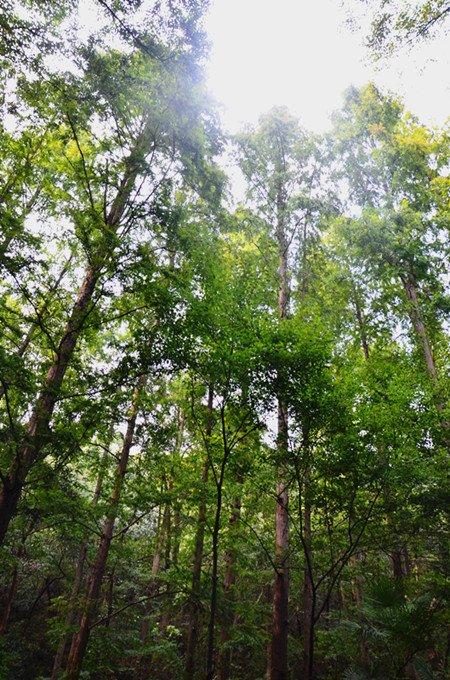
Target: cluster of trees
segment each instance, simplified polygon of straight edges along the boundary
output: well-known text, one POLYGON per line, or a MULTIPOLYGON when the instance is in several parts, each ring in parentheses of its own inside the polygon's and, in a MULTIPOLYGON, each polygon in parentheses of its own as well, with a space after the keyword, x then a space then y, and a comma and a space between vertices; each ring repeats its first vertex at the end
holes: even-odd
POLYGON ((206 7, 201 0, 168 0, 149 7, 134 0, 111 4, 98 0, 98 26, 79 26, 74 2, 23 3, 5 3, 0 22, 3 99, 0 132, 0 269, 0 392, 1 678, 260 678, 281 679, 445 678, 450 654, 445 576, 448 566, 446 474, 450 441, 448 362, 448 292, 449 134, 423 126, 394 98, 369 85, 348 91, 329 135, 309 134, 285 108, 274 109, 231 141, 224 138, 202 80, 206 50, 201 21, 206 7), (246 204, 230 208, 226 177, 217 159, 228 143, 248 188, 246 204))

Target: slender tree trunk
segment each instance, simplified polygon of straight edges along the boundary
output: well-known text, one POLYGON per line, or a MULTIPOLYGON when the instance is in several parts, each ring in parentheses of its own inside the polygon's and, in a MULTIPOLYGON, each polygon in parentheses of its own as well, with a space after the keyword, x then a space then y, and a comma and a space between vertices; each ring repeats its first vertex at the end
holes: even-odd
POLYGON ((213 680, 214 676, 214 657, 215 623, 217 607, 218 564, 218 546, 222 505, 222 479, 217 489, 216 510, 212 535, 212 564, 211 585, 210 608, 210 615, 208 624, 207 641, 206 672, 206 680, 213 680))
MULTIPOLYGON (((288 489, 285 479, 285 463, 288 453, 288 437, 289 439, 287 406, 280 397, 278 403, 278 420, 277 447, 280 459, 276 491, 277 495, 275 522, 275 562, 276 568, 273 604, 273 625, 268 676, 272 680, 286 680, 288 673, 288 615, 289 581, 288 559, 289 541, 288 489)), ((284 219, 286 200, 283 186, 279 186, 277 197, 277 224, 276 233, 278 245, 279 266, 278 273, 279 281, 278 314, 281 321, 287 318, 288 314, 290 293, 288 263, 288 243, 285 231, 284 219)))
MULTIPOLYGON (((362 350, 366 361, 368 361, 370 356, 370 351, 367 333, 365 316, 363 310, 359 294, 356 285, 352 282, 353 300, 362 350)), ((352 598, 359 611, 363 604, 363 595, 362 580, 360 576, 356 576, 356 578, 351 578, 352 598)), ((360 648, 361 659, 366 665, 369 660, 369 653, 367 641, 363 638, 360 648)), ((349 557, 349 564, 351 568, 356 566, 362 557, 359 551, 349 557)), ((350 516, 350 521, 353 525, 355 520, 354 514, 352 509, 350 516)))
MULTIPOLYGON (((185 675, 186 680, 191 680, 194 676, 199 629, 200 604, 201 584, 201 576, 203 557, 204 539, 206 523, 206 493, 204 493, 199 503, 193 562, 191 593, 189 605, 188 630, 186 652, 185 675)), ((210 386, 208 396, 208 408, 209 416, 205 433, 207 438, 211 437, 212 428, 213 390, 210 386)), ((202 483, 203 491, 206 491, 209 473, 209 455, 206 455, 202 475, 202 483)))
POLYGON ((210 613, 208 626, 207 643, 206 674, 206 680, 213 680, 215 673, 215 625, 217 610, 218 582, 218 569, 219 539, 221 519, 223 491, 223 485, 226 467, 231 450, 228 448, 226 436, 224 411, 222 406, 221 413, 223 441, 223 455, 220 467, 220 472, 218 478, 215 474, 217 492, 216 503, 216 508, 212 536, 212 567, 211 582, 210 613))
MULTIPOLYGON (((158 576, 160 571, 169 569, 172 555, 172 521, 171 500, 165 504, 163 513, 159 507, 156 535, 156 539, 148 588, 148 594, 146 608, 141 627, 141 642, 144 646, 149 637, 150 625, 150 618, 154 605, 155 597, 158 590, 158 576)), ((135 676, 142 679, 150 676, 151 656, 144 654, 137 659, 135 676)), ((173 455, 177 455, 181 449, 184 431, 184 417, 181 410, 178 415, 178 430, 173 455)), ((169 623, 167 610, 160 617, 160 630, 164 631, 169 623)), ((170 495, 173 491, 173 479, 170 475, 167 481, 167 490, 170 495)), ((171 476, 175 472, 172 465, 171 476)), ((173 258, 170 265, 173 267, 173 258)))
MULTIPOLYGON (((176 567, 178 563, 181 535, 181 504, 176 497, 172 500, 173 512, 173 520, 171 523, 171 539, 168 543, 167 557, 170 564, 176 567)), ((176 458, 172 467, 172 479, 175 478, 176 470, 179 463, 179 457, 183 442, 185 423, 185 417, 183 412, 180 408, 178 415, 178 430, 175 450, 176 458)))
MULTIPOLYGON (((445 411, 447 405, 438 384, 438 374, 433 354, 431 345, 420 307, 416 283, 412 276, 410 275, 401 277, 407 299, 409 303, 409 313, 411 322, 420 341, 426 369, 431 380, 435 388, 435 403, 436 409, 440 415, 445 411)), ((443 440, 448 450, 450 450, 450 419, 440 417, 443 430, 443 440)))
POLYGON ((113 598, 114 594, 115 572, 114 567, 110 572, 108 578, 108 586, 106 596, 106 601, 107 615, 104 623, 105 627, 110 627, 111 618, 113 611, 113 598))
POLYGON ((407 298, 410 304, 409 311, 412 324, 421 343, 424 358, 427 371, 433 383, 437 381, 437 373, 434 359, 426 328, 421 314, 416 285, 412 278, 405 276, 402 280, 407 298))
MULTIPOLYGON (((163 521, 164 525, 164 533, 165 537, 164 544, 164 563, 163 568, 166 572, 170 566, 171 553, 172 535, 172 514, 170 504, 167 504, 165 510, 163 521)), ((173 486, 171 482, 169 482, 168 490, 171 491, 173 486)))
POLYGON ((219 475, 215 474, 215 478, 217 491, 216 504, 216 509, 212 537, 212 564, 211 585, 210 608, 210 614, 208 626, 207 645, 206 672, 206 680, 212 680, 215 676, 215 624, 217 612, 218 586, 218 570, 219 540, 221 520, 223 489, 226 467, 231 453, 231 449, 228 445, 226 431, 224 406, 222 406, 221 411, 222 432, 223 440, 223 455, 220 467, 219 475))
POLYGON ((14 568, 10 584, 7 593, 6 597, 2 615, 0 621, 0 635, 5 635, 8 626, 14 600, 16 595, 18 582, 18 565, 16 564, 14 568))
MULTIPOLYGON (((224 610, 220 635, 221 648, 218 663, 218 680, 228 680, 230 676, 231 662, 231 650, 229 646, 230 636, 230 631, 234 618, 234 596, 233 589, 235 581, 235 567, 236 549, 233 543, 235 528, 240 519, 241 507, 241 494, 239 493, 235 499, 231 516, 229 521, 230 533, 230 546, 225 555, 226 570, 223 584, 224 610)), ((239 478, 239 484, 242 484, 242 478, 239 478)))
POLYGON ((19 564, 26 554, 26 549, 25 545, 28 538, 32 533, 35 526, 39 520, 39 516, 35 515, 22 535, 20 544, 17 550, 17 562, 15 565, 9 587, 6 595, 4 608, 0 620, 0 635, 5 635, 8 627, 19 581, 19 564))
POLYGON ((356 286, 352 282, 353 292, 353 299, 358 327, 360 337, 361 345, 366 361, 369 359, 369 347, 366 328, 365 318, 356 286))
MULTIPOLYGON (((89 265, 58 347, 55 360, 47 373, 42 390, 36 401, 22 441, 8 471, 2 479, 3 484, 0 494, 0 545, 2 545, 11 519, 15 514, 25 480, 30 470, 40 458, 41 452, 48 440, 50 423, 61 386, 86 318, 91 308, 93 295, 105 263, 111 253, 103 250, 90 260, 96 263, 89 265)), ((122 180, 106 220, 105 228, 115 232, 126 207, 137 177, 150 130, 147 123, 134 148, 126 160, 126 166, 122 180)))
POLYGON ((55 657, 52 671, 51 680, 55 680, 58 678, 63 665, 66 652, 71 632, 71 628, 75 625, 78 611, 77 604, 77 600, 80 593, 83 577, 84 569, 87 553, 88 541, 84 541, 82 545, 79 557, 77 562, 74 579, 70 596, 69 608, 67 614, 64 626, 64 632, 59 643, 55 657))
MULTIPOLYGON (((158 589, 158 577, 163 559, 163 554, 165 550, 165 545, 167 541, 167 532, 168 516, 170 516, 170 506, 165 504, 163 514, 159 509, 159 514, 155 547, 152 562, 150 578, 147 590, 147 600, 145 613, 141 627, 141 642, 143 646, 148 640, 150 628, 150 618, 154 605, 154 599, 158 589)), ((150 655, 142 655, 138 660, 136 677, 143 678, 149 677, 149 667, 151 664, 151 659, 150 655)))
MULTIPOLYGON (((361 579, 360 575, 355 577, 351 579, 351 584, 352 598, 359 611, 361 609, 363 602, 363 593, 361 579)), ((356 568, 360 559, 360 553, 358 552, 350 556, 348 564, 352 568, 356 568)))
POLYGON ((311 526, 311 502, 309 496, 309 474, 305 474, 303 526, 305 559, 303 594, 304 615, 303 630, 303 645, 304 667, 303 678, 306 680, 312 680, 314 663, 313 655, 314 647, 314 633, 315 597, 314 586, 312 578, 312 550, 311 541, 312 537, 311 526))
POLYGON ((146 384, 147 376, 141 375, 134 393, 125 436, 115 475, 115 480, 109 504, 108 514, 104 524, 101 538, 91 576, 88 584, 86 598, 82 609, 78 632, 73 636, 66 669, 67 680, 76 680, 79 676, 89 638, 91 624, 96 611, 111 543, 123 485, 134 435, 141 393, 146 384))
POLYGON ((171 562, 175 568, 178 566, 179 555, 181 535, 181 507, 179 503, 176 503, 174 511, 173 530, 172 553, 171 558, 171 562))
MULTIPOLYGON (((78 600, 82 584, 84 571, 88 548, 88 541, 87 537, 83 541, 77 563, 73 582, 69 600, 69 605, 64 625, 64 631, 58 646, 53 665, 51 680, 57 680, 64 663, 64 659, 69 641, 72 627, 74 626, 77 620, 78 610, 78 600)), ((104 451, 101 459, 92 501, 92 508, 96 507, 100 498, 101 494, 107 461, 108 452, 104 451)), ((111 427, 108 442, 112 439, 113 434, 113 430, 111 427)))
MULTIPOLYGON (((276 536, 275 555, 276 573, 274 589, 273 610, 273 626, 269 676, 271 680, 287 680, 287 652, 289 576, 287 560, 288 556, 289 542, 288 492, 284 477, 284 470, 280 468, 277 486, 276 525, 276 536)), ((284 435, 285 430, 284 425, 280 425, 280 419, 284 424, 284 412, 279 404, 279 434, 284 435)))

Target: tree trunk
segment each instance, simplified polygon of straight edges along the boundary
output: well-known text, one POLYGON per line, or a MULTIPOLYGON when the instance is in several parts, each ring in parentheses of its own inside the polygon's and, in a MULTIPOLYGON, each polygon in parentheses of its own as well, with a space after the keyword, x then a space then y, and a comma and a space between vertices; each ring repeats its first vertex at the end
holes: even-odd
POLYGON ((0 635, 5 635, 8 625, 12 609, 12 605, 14 601, 17 589, 18 581, 18 565, 16 564, 14 568, 10 584, 7 593, 6 597, 2 615, 0 621, 0 635))
MULTIPOLYGON (((141 626, 141 642, 144 646, 148 639, 150 628, 150 618, 154 605, 154 599, 158 589, 158 577, 161 567, 165 543, 167 542, 167 517, 170 516, 170 506, 166 504, 161 518, 161 507, 159 513, 156 540, 151 569, 150 579, 147 591, 147 600, 145 614, 141 626)), ((139 679, 149 677, 149 667, 151 663, 151 659, 150 655, 143 654, 138 660, 137 664, 136 675, 139 679)))
MULTIPOLYGON (((206 493, 204 493, 199 503, 192 574, 191 597, 190 595, 188 630, 186 652, 185 675, 186 680, 191 680, 194 676, 199 627, 201 583, 201 575, 203 556, 204 539, 206 523, 206 493)), ((211 436, 213 422, 212 420, 213 398, 213 391, 210 386, 208 396, 208 406, 209 416, 205 433, 207 438, 211 436)), ((202 475, 202 487, 205 492, 207 487, 209 468, 209 456, 206 454, 202 475)))
POLYGON ((431 346, 420 309, 416 285, 411 277, 403 277, 402 280, 407 298, 410 304, 409 313, 412 324, 418 336, 421 343, 426 367, 428 374, 433 382, 437 382, 437 372, 431 346))
POLYGON ((17 588, 19 580, 19 569, 20 561, 26 556, 26 549, 25 545, 27 540, 32 533, 36 525, 39 521, 39 514, 34 514, 32 517, 30 522, 22 534, 20 544, 17 550, 17 562, 15 565, 13 572, 12 577, 5 600, 5 604, 0 622, 0 634, 5 635, 8 626, 15 597, 17 592, 17 588))
POLYGON ((409 575, 411 567, 409 559, 409 554, 406 545, 402 545, 401 547, 394 549, 390 555, 394 578, 399 580, 409 575))
MULTIPOLYGON (((279 480, 277 484, 276 527, 275 563, 276 567, 276 574, 274 588, 273 611, 273 625, 269 675, 270 680, 286 680, 288 671, 287 661, 289 575, 287 562, 289 545, 288 491, 284 479, 284 469, 279 469, 279 480)), ((285 420, 283 406, 279 403, 279 438, 287 436, 287 429, 284 424, 285 420)), ((281 447, 285 452, 285 446, 283 442, 281 447)))
MULTIPOLYGON (((276 569, 273 604, 273 628, 268 673, 270 680, 286 680, 288 673, 288 612, 289 582, 288 559, 289 537, 288 491, 285 479, 285 463, 288 453, 288 421, 287 406, 280 397, 278 403, 278 420, 277 445, 280 461, 278 471, 278 480, 276 490, 277 497, 275 521, 275 561, 276 569)), ((279 280, 278 313, 281 322, 288 316, 290 290, 288 264, 288 243, 285 231, 284 218, 286 202, 284 188, 281 184, 277 193, 277 226, 276 231, 279 263, 278 276, 279 280)))
MULTIPOLYGON (((218 663, 218 680, 228 680, 230 676, 231 660, 231 650, 229 646, 230 636, 230 631, 234 618, 234 596, 233 589, 235 581, 235 565, 236 551, 233 541, 236 526, 240 519, 241 505, 241 493, 234 500, 233 509, 229 522, 230 534, 230 546, 225 555, 225 563, 226 567, 223 585, 224 607, 224 611, 220 635, 221 648, 218 663)), ((242 484, 242 478, 239 478, 239 484, 242 484)))
MULTIPOLYGON (((64 659, 69 641, 71 628, 75 625, 78 613, 78 598, 80 593, 83 577, 88 547, 88 539, 86 537, 82 544, 76 567, 74 579, 69 600, 69 606, 64 625, 64 632, 59 643, 55 657, 52 671, 51 680, 57 680, 64 663, 64 659)), ((95 488, 92 500, 92 508, 96 507, 101 494, 107 461, 108 452, 104 450, 101 460, 95 488)), ((111 427, 108 442, 112 439, 113 434, 113 430, 111 427)))
MULTIPOLYGON (((172 502, 173 508, 173 518, 171 534, 172 534, 172 539, 170 542, 170 552, 169 559, 171 564, 176 567, 178 564, 181 536, 181 513, 182 505, 175 497, 172 502)), ((179 457, 183 442, 185 423, 185 417, 183 412, 180 408, 178 416, 178 429, 176 445, 176 453, 179 457)), ((175 466, 172 469, 172 474, 174 474, 175 466)), ((177 460, 177 465, 180 463, 177 460)))
POLYGON ((216 509, 212 537, 212 564, 211 585, 210 608, 210 615, 208 624, 207 645, 206 668, 206 680, 213 680, 214 676, 214 649, 215 627, 215 622, 217 607, 218 564, 218 545, 222 504, 222 483, 217 489, 216 509))
POLYGON ((175 568, 178 566, 179 552, 180 548, 181 532, 181 507, 179 503, 176 503, 174 511, 173 530, 172 553, 171 558, 171 562, 175 568))
POLYGON ((303 600, 304 608, 303 633, 303 655, 304 659, 303 676, 304 680, 312 680, 313 676, 314 662, 313 654, 314 650, 314 629, 315 607, 315 594, 312 576, 311 521, 311 505, 308 487, 309 475, 305 475, 305 489, 304 494, 305 498, 304 507, 304 542, 305 558, 306 562, 304 572, 303 600))
POLYGON ((216 509, 212 537, 212 566, 211 585, 210 608, 210 614, 208 626, 206 670, 206 680, 213 680, 215 673, 215 623, 217 612, 218 580, 218 569, 219 539, 221 519, 223 492, 223 485, 227 463, 232 450, 228 447, 226 431, 224 407, 222 405, 221 413, 223 444, 223 455, 220 467, 220 472, 218 476, 215 473, 215 478, 217 491, 216 504, 216 509))
MULTIPOLYGON (((2 545, 10 522, 15 514, 25 480, 30 470, 40 458, 42 450, 49 438, 49 426, 64 377, 91 306, 93 294, 104 265, 110 254, 106 249, 96 253, 87 269, 69 318, 58 347, 55 360, 47 373, 41 393, 37 399, 29 421, 26 427, 26 433, 10 466, 8 472, 4 475, 2 489, 0 493, 0 545, 2 545)), ((106 219, 105 229, 115 232, 125 209, 139 171, 141 158, 144 152, 150 130, 148 121, 125 163, 126 167, 118 190, 106 219)))
POLYGON ((109 504, 108 514, 104 524, 101 538, 91 576, 88 585, 87 592, 81 615, 78 632, 73 636, 66 669, 67 680, 76 680, 79 676, 89 637, 91 624, 96 611, 107 561, 123 485, 134 435, 141 393, 146 384, 147 376, 141 375, 134 393, 125 436, 115 475, 115 480, 109 504))
POLYGON ((358 327, 360 337, 361 345, 364 355, 366 362, 369 358, 369 346, 367 336, 366 326, 364 313, 361 304, 356 286, 352 282, 353 292, 353 299, 358 327))
POLYGON ((106 628, 110 626, 113 609, 114 584, 115 572, 114 567, 110 572, 108 578, 108 586, 106 596, 106 600, 107 614, 104 624, 106 628))

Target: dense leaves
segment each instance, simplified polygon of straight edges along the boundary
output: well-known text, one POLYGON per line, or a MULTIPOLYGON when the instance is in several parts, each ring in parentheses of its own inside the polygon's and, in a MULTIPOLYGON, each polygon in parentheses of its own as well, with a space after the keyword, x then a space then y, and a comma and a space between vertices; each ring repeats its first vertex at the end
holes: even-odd
MULTIPOLYGON (((449 131, 426 128, 395 99, 370 85, 347 91, 330 133, 321 137, 304 130, 285 108, 275 108, 232 140, 226 140, 204 86, 203 69, 207 49, 202 23, 206 3, 189 0, 149 3, 89 3, 99 22, 83 32, 75 3, 5 2, 0 18, 1 58, 6 86, 0 124, 0 322, 0 471, 1 477, 0 672, 2 678, 272 678, 444 678, 448 669, 448 497, 446 479, 450 441, 448 323, 449 131), (244 203, 231 208, 227 199, 227 178, 219 162, 225 142, 231 145, 248 189, 244 203)), ((421 22, 446 8, 440 3, 424 3, 421 22)), ((388 14, 383 25, 402 28, 385 2, 388 14)))

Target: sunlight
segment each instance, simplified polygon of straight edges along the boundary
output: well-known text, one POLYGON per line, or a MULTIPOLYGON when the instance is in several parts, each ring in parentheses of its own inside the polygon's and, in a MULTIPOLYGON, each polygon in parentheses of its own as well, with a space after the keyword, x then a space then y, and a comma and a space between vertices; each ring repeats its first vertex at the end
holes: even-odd
MULTIPOLYGON (((364 31, 352 32, 346 22, 347 15, 337 0, 317 0, 313 3, 293 0, 214 0, 206 24, 212 47, 208 68, 208 83, 214 95, 223 106, 223 123, 233 133, 244 123, 255 123, 260 114, 275 105, 286 104, 307 128, 320 132, 327 128, 330 113, 340 105, 343 91, 350 85, 361 85, 371 80, 380 86, 395 90, 403 97, 408 108, 429 124, 442 123, 450 108, 450 90, 441 86, 448 81, 448 45, 444 35, 409 52, 404 50, 390 60, 389 69, 371 63, 363 42, 364 31)), ((367 26, 367 19, 361 16, 361 3, 354 2, 354 15, 367 26)))

